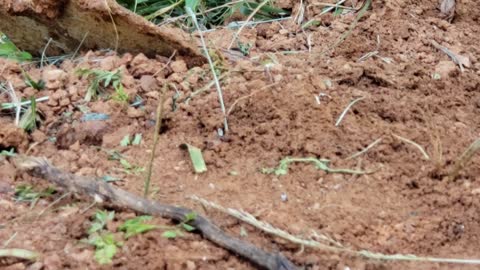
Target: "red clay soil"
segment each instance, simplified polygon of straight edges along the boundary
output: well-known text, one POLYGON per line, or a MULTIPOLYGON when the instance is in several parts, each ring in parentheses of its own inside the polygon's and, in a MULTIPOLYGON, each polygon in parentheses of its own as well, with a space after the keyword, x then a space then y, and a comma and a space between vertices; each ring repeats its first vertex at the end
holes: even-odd
MULTIPOLYGON (((44 78, 47 89, 38 91, 26 86, 18 64, 0 59, 0 80, 11 82, 18 97, 49 96, 49 101, 37 104, 45 118, 34 132, 27 134, 13 127, 14 116, 6 111, 1 114, 0 146, 4 149, 15 148, 17 152, 46 157, 56 166, 72 173, 97 177, 108 175, 123 179, 113 184, 138 194, 143 192, 143 173, 126 173, 118 161, 109 159, 109 151, 116 150, 135 166, 146 167, 153 139, 154 115, 158 101, 158 91, 165 82, 172 82, 176 89, 168 92, 167 110, 154 163, 152 198, 166 203, 190 207, 209 217, 223 229, 269 251, 282 253, 296 264, 311 269, 479 269, 475 266, 432 263, 382 261, 302 247, 269 235, 224 214, 203 208, 187 196, 196 195, 226 207, 245 210, 261 220, 298 236, 326 235, 348 248, 390 254, 397 253, 446 258, 480 258, 480 158, 475 156, 454 180, 448 177, 456 160, 480 134, 480 48, 480 6, 478 1, 459 1, 452 24, 440 18, 437 1, 376 1, 346 40, 328 54, 321 54, 353 23, 354 15, 324 18, 320 25, 301 30, 292 22, 268 24, 245 30, 244 38, 256 41, 249 58, 227 56, 219 64, 227 68, 222 84, 227 109, 232 108, 228 117, 230 131, 221 139, 217 131, 222 125, 222 116, 216 92, 213 87, 184 102, 190 94, 212 81, 208 65, 188 70, 183 60, 151 59, 137 55, 90 52, 75 60, 42 68, 23 66, 34 79, 44 78), (82 100, 89 82, 74 73, 80 67, 122 71, 122 82, 132 102, 137 95, 143 99, 143 105, 137 108, 103 98, 86 103, 82 100), (328 174, 309 164, 291 164, 287 175, 277 176, 260 173, 262 168, 275 166, 286 156, 328 158, 331 167, 374 171, 369 175, 328 174), (208 169, 204 174, 194 174, 188 155, 178 147, 182 142, 201 147, 208 169), (431 44, 432 39, 470 61, 463 72, 442 52, 431 44), (85 109, 110 115, 109 120, 81 121, 85 109), (119 142, 127 135, 143 134, 141 145, 121 147, 119 142), (360 97, 364 98, 352 106, 338 126, 336 122, 349 103, 360 97), (400 140, 398 136, 412 140, 426 150, 429 160, 413 145, 400 140), (380 142, 359 157, 347 159, 380 138, 380 142), (375 51, 375 55, 359 62, 362 56, 375 51)), ((1 269, 254 269, 253 265, 192 233, 171 241, 163 238, 159 229, 126 239, 111 265, 101 266, 94 260, 92 246, 82 243, 95 211, 102 207, 83 197, 69 196, 47 208, 49 204, 64 194, 60 190, 52 196, 39 200, 35 207, 14 200, 14 186, 29 184, 40 190, 48 186, 47 182, 16 170, 8 158, 0 159, 0 244, 40 252, 41 258, 36 264, 10 259, 0 261, 1 269)), ((135 213, 115 208, 117 218, 107 226, 113 231, 135 213)), ((322 11, 309 1, 305 21, 322 11)), ((167 220, 155 218, 153 223, 171 225, 167 220)), ((0 103, 9 101, 7 94, 1 94, 0 103)), ((214 43, 219 34, 214 32, 209 38, 214 43)), ((218 51, 228 45, 218 42, 218 51)))

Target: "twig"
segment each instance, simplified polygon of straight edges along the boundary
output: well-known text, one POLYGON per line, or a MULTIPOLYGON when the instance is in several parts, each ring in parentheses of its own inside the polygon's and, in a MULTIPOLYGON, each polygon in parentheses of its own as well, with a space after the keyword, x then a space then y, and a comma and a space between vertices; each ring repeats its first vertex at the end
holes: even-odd
POLYGON ((204 39, 202 31, 199 26, 195 14, 190 7, 186 7, 187 12, 191 17, 199 33, 202 45, 205 53, 214 78, 215 83, 217 90, 219 100, 224 119, 224 130, 226 134, 228 131, 228 123, 227 118, 226 111, 223 99, 223 95, 213 62, 208 51, 205 40, 204 39))
POLYGON ((50 44, 52 40, 52 38, 49 38, 48 42, 47 43, 42 52, 41 57, 40 63, 40 67, 43 68, 43 64, 45 56, 46 51, 50 44))
POLYGON ((248 22, 252 20, 252 19, 259 10, 266 4, 271 0, 265 0, 259 4, 252 12, 247 18, 246 23, 241 26, 238 30, 233 36, 232 40, 227 48, 227 50, 230 50, 234 43, 236 41, 244 27, 248 24, 248 22))
POLYGON ((176 54, 177 52, 177 50, 174 50, 172 54, 169 58, 167 62, 162 68, 155 72, 152 76, 154 77, 160 72, 164 70, 170 63, 176 54))
POLYGON ((116 39, 115 43, 115 47, 114 51, 117 52, 118 50, 119 38, 119 34, 115 21, 113 17, 112 12, 107 0, 104 0, 107 10, 113 26, 115 33, 116 39))
POLYGON ((35 252, 23 249, 0 249, 0 257, 13 257, 28 260, 34 261, 35 260, 39 257, 39 254, 35 252))
POLYGON ((221 206, 195 196, 190 197, 200 203, 205 207, 209 207, 220 211, 249 224, 265 232, 287 240, 293 243, 299 244, 303 246, 315 248, 328 251, 346 253, 355 256, 359 256, 371 259, 391 261, 406 261, 429 262, 444 263, 467 264, 480 265, 480 260, 476 259, 462 259, 446 258, 420 257, 409 254, 397 254, 387 255, 389 254, 376 253, 366 250, 357 251, 343 246, 337 242, 333 240, 332 244, 337 246, 331 246, 309 239, 302 239, 287 232, 274 227, 268 223, 260 221, 250 214, 239 210, 228 208, 226 209, 221 206))
POLYGON ((412 145, 418 149, 422 154, 423 156, 426 160, 430 160, 430 158, 426 151, 425 151, 423 147, 413 141, 395 134, 392 134, 394 137, 404 142, 412 145))
POLYGON ((154 132, 154 138, 149 161, 148 165, 147 174, 145 181, 144 188, 144 197, 147 198, 149 190, 152 172, 153 167, 153 163, 158 142, 164 114, 164 107, 165 99, 166 95, 167 83, 165 83, 160 93, 159 104, 157 105, 156 116, 156 122, 154 132))
POLYGON ((5 248, 9 245, 12 240, 13 242, 13 239, 17 236, 18 232, 15 232, 10 238, 3 243, 3 248, 5 248))
POLYGON ((366 97, 361 97, 354 100, 346 107, 337 120, 335 124, 335 126, 337 126, 338 127, 341 122, 350 108, 356 103, 359 101, 363 100, 366 97))
POLYGON ((365 153, 375 146, 376 145, 381 142, 383 138, 380 137, 369 145, 360 151, 352 155, 345 159, 348 160, 353 159, 365 153))
POLYGON ((66 197, 72 194, 71 192, 67 192, 67 193, 61 195, 61 196, 51 203, 44 209, 38 214, 37 218, 39 217, 54 205, 56 204, 66 197))
POLYGON ((450 172, 449 176, 452 180, 456 178, 458 175, 461 169, 463 169, 468 162, 479 149, 480 151, 480 139, 477 139, 471 144, 459 158, 456 162, 454 166, 454 169, 450 172))
POLYGON ((86 32, 83 37, 79 45, 74 52, 71 57, 70 60, 73 60, 76 56, 76 55, 80 49, 89 33, 90 32, 86 32))
MULTIPOLYGON (((121 189, 102 181, 96 181, 92 178, 66 173, 49 164, 47 159, 22 156, 17 156, 15 162, 18 168, 28 171, 32 175, 43 178, 67 190, 80 194, 85 194, 103 201, 108 201, 118 207, 126 207, 140 213, 158 216, 179 222, 183 222, 193 211, 186 208, 163 204, 159 202, 146 199, 121 189)), ((207 239, 216 244, 248 260, 262 268, 274 270, 283 270, 298 269, 291 262, 282 255, 269 253, 249 243, 228 235, 206 218, 198 214, 189 224, 194 227, 207 239)))
POLYGON ((366 0, 363 7, 360 10, 356 18, 355 19, 352 23, 348 31, 343 34, 337 40, 332 46, 330 46, 329 50, 332 50, 342 43, 352 32, 358 23, 360 19, 364 16, 369 7, 370 7, 372 0, 366 0))
MULTIPOLYGON (((15 102, 9 103, 4 103, 0 104, 0 108, 3 109, 10 109, 19 106, 31 105, 31 101, 30 100, 19 103, 13 103, 15 102)), ((48 95, 43 97, 38 98, 35 100, 38 104, 38 102, 48 101, 49 99, 48 95)))
POLYGON ((458 65, 462 73, 463 71, 464 73, 464 68, 463 64, 458 58, 456 54, 452 52, 447 48, 438 44, 435 40, 431 40, 431 44, 439 50, 446 54, 450 57, 453 62, 458 65))

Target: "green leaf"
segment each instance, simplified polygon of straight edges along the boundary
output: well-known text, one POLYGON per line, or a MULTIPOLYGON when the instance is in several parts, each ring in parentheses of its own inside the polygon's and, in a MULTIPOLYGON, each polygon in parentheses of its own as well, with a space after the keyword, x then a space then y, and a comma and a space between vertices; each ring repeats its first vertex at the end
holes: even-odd
POLYGON ((29 109, 24 113, 20 119, 19 124, 19 126, 25 130, 26 131, 33 131, 36 127, 37 114, 36 109, 36 101, 34 97, 29 98, 31 101, 29 109))
POLYGON ((162 237, 169 239, 173 239, 177 237, 178 236, 177 232, 173 231, 166 231, 162 233, 162 237))
POLYGON ((107 232, 101 235, 92 235, 88 241, 89 244, 94 245, 96 249, 95 254, 95 259, 101 264, 107 264, 111 263, 113 258, 117 252, 117 246, 121 246, 123 244, 116 241, 112 233, 107 232))
POLYGON ((182 227, 187 231, 190 232, 195 230, 195 227, 192 226, 188 224, 184 223, 182 223, 182 227))
POLYGON ((120 159, 120 162, 121 164, 124 168, 125 169, 127 170, 132 169, 133 166, 126 160, 124 159, 120 159))
POLYGON ((185 2, 185 6, 190 8, 193 12, 196 12, 197 10, 197 8, 200 2, 199 0, 186 0, 185 2))
POLYGON ((101 180, 108 183, 109 182, 123 181, 122 180, 121 178, 120 180, 120 178, 108 175, 106 175, 100 178, 100 180, 101 180))
POLYGON ((0 151, 0 156, 14 157, 16 156, 15 151, 14 147, 13 149, 12 147, 9 151, 5 150, 0 151))
POLYGON ((157 226, 155 225, 143 223, 146 221, 151 220, 152 216, 140 216, 135 218, 127 220, 119 227, 119 230, 122 231, 126 232, 125 237, 127 239, 132 236, 146 232, 157 228, 157 226))
POLYGON ((130 143, 130 135, 128 134, 124 136, 120 143, 120 146, 128 146, 130 143))
POLYGON ((140 144, 142 139, 142 135, 141 133, 137 133, 137 135, 136 133, 132 142, 132 145, 138 145, 140 144))
POLYGON ((186 213, 185 220, 182 222, 187 223, 196 219, 197 215, 195 212, 191 212, 187 214, 186 213))
POLYGON ((21 62, 26 61, 30 61, 33 57, 27 52, 20 51, 10 39, 5 35, 1 32, 0 33, 0 57, 11 59, 21 62))
POLYGON ((91 225, 88 231, 89 235, 100 231, 105 227, 108 222, 114 219, 115 212, 113 211, 108 211, 110 212, 98 210, 95 214, 95 217, 91 224, 91 225))
POLYGON ((182 144, 180 148, 188 150, 189 155, 193 165, 195 173, 202 173, 207 171, 207 169, 201 150, 189 144, 182 144))

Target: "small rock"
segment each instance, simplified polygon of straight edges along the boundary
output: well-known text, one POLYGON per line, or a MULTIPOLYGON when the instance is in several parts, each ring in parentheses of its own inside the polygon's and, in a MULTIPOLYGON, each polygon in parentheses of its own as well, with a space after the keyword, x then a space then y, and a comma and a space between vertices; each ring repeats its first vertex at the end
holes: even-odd
POLYGON ((60 69, 56 69, 52 70, 45 70, 42 75, 42 78, 46 85, 46 88, 52 90, 56 89, 63 88, 65 84, 65 80, 67 79, 67 73, 60 69))
POLYGON ((323 91, 327 90, 327 86, 326 86, 324 78, 321 78, 323 77, 317 75, 313 75, 311 79, 312 83, 313 86, 317 88, 317 90, 323 91))
POLYGON ((193 261, 187 260, 185 264, 186 264, 186 269, 189 270, 193 270, 197 269, 195 263, 193 261))
POLYGON ((114 68, 118 66, 117 61, 118 63, 118 58, 115 56, 108 56, 100 60, 100 69, 108 71, 110 71, 114 70, 114 68))
POLYGON ((131 118, 137 118, 145 116, 145 112, 143 110, 134 108, 135 107, 129 107, 127 111, 127 116, 131 118))
POLYGON ((47 140, 47 136, 41 131, 37 129, 35 129, 31 134, 32 139, 36 142, 45 142, 43 141, 47 140))
POLYGON ((178 60, 171 63, 170 66, 175 73, 183 73, 187 71, 188 69, 186 64, 185 61, 181 60, 178 60))
POLYGON ((143 75, 140 79, 140 87, 144 92, 148 92, 154 90, 158 88, 157 80, 152 76, 150 75, 143 75))
POLYGON ((447 78, 454 74, 457 70, 457 66, 451 61, 441 61, 436 65, 435 69, 435 73, 439 74, 443 79, 446 78, 447 78))
POLYGON ((77 141, 75 143, 69 146, 69 150, 76 152, 78 152, 80 149, 80 143, 81 142, 77 141))
POLYGON ((0 162, 0 182, 5 183, 13 184, 14 181, 16 176, 16 170, 14 166, 8 162, 6 161, 2 162, 0 162))
POLYGON ((58 101, 59 100, 63 99, 68 97, 68 92, 64 90, 58 90, 53 93, 53 94, 50 98, 58 101))
POLYGON ((5 124, 0 124, 1 128, 0 129, 0 145, 5 149, 12 147, 21 150, 26 150, 28 143, 28 137, 24 130, 10 123, 5 124))
POLYGON ((179 74, 178 73, 174 73, 170 75, 169 78, 172 82, 175 82, 179 83, 183 81, 183 77, 179 74))
POLYGON ((62 269, 62 263, 61 259, 58 254, 54 253, 52 253, 54 254, 46 255, 44 259, 45 269, 46 270, 62 269))
POLYGON ((70 99, 68 98, 63 98, 65 99, 61 99, 59 103, 60 106, 64 107, 70 105, 70 99))
POLYGON ((480 194, 480 188, 475 188, 477 189, 474 189, 470 192, 474 195, 476 195, 480 194))
POLYGON ((36 92, 37 94, 37 90, 35 90, 35 89, 31 87, 28 87, 23 90, 23 94, 27 97, 35 96, 36 92))

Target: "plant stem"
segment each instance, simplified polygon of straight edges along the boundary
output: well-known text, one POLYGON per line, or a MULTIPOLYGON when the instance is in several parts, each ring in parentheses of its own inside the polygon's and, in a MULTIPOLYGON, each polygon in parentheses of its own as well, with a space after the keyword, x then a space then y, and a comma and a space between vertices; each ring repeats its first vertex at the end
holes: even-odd
POLYGON ((152 147, 151 152, 150 158, 147 171, 147 175, 145 180, 144 189, 144 197, 147 198, 149 190, 152 172, 153 164, 154 159, 157 146, 161 128, 163 118, 164 110, 165 97, 166 95, 167 84, 165 83, 160 93, 160 99, 156 112, 156 121, 154 133, 154 139, 152 147))

